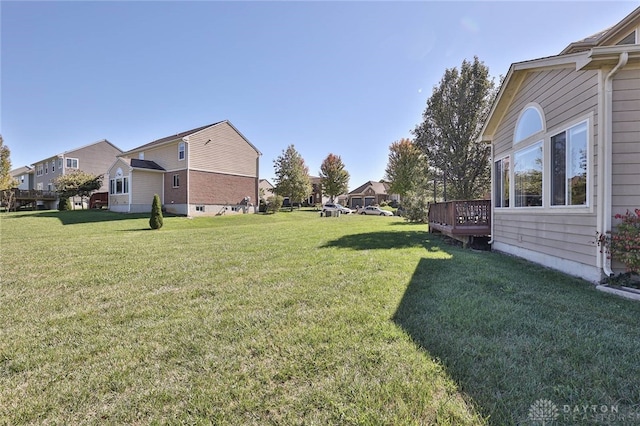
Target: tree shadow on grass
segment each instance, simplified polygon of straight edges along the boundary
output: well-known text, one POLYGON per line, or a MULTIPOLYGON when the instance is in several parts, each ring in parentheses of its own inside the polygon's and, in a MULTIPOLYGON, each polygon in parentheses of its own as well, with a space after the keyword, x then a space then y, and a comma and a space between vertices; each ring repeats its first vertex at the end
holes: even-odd
POLYGON ((404 232, 392 231, 380 231, 376 232, 346 235, 334 240, 329 241, 320 247, 323 248, 334 247, 343 248, 347 248, 355 250, 398 249, 416 247, 423 247, 428 250, 433 251, 440 251, 440 248, 432 244, 440 242, 440 240, 433 241, 430 237, 428 233, 421 231, 408 231, 404 232))

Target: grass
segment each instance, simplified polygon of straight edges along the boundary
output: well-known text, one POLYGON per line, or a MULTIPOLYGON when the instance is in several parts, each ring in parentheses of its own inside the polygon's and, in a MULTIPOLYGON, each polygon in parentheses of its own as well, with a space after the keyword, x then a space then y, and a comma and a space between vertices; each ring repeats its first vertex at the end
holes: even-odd
POLYGON ((549 399, 561 408, 587 404, 616 406, 620 413, 632 412, 639 402, 640 305, 595 291, 591 285, 513 258, 461 249, 425 232, 425 226, 406 224, 399 218, 344 215, 339 218, 320 218, 318 212, 301 210, 288 213, 188 219, 168 216, 161 231, 148 231, 148 216, 120 215, 104 211, 8 213, 0 216, 1 271, 0 316, 0 424, 51 423, 385 424, 526 424, 529 407, 538 399, 549 399))

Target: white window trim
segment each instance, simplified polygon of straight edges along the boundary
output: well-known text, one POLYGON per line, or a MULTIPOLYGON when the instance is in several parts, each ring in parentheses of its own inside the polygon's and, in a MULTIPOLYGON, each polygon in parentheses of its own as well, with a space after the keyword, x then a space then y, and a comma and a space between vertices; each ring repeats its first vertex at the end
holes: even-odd
POLYGON ((528 143, 517 150, 514 150, 513 155, 513 164, 511 165, 510 176, 510 195, 513 195, 509 208, 513 208, 517 210, 531 210, 538 211, 541 209, 545 208, 545 206, 547 195, 545 192, 545 188, 546 174, 547 167, 546 155, 546 149, 545 138, 539 139, 534 142, 528 143), (516 159, 517 154, 537 149, 536 145, 540 144, 542 148, 542 186, 541 190, 542 202, 540 206, 516 206, 516 183, 515 179, 516 159), (511 185, 512 181, 514 185, 511 185))
POLYGON ((514 128, 512 136, 512 143, 514 146, 518 145, 522 145, 523 142, 527 141, 531 142, 531 140, 538 140, 542 137, 540 135, 546 134, 546 118, 544 112, 542 108, 539 104, 534 102, 530 102, 522 108, 519 115, 514 128), (539 131, 530 135, 525 138, 520 140, 516 140, 516 134, 521 120, 528 109, 535 109, 540 117, 542 125, 542 129, 539 131))
MULTIPOLYGON (((513 205, 513 193, 515 190, 514 185, 511 185, 512 180, 513 176, 512 169, 513 169, 512 154, 508 154, 502 156, 494 161, 493 165, 495 174, 495 167, 497 163, 505 160, 509 160, 509 169, 508 173, 509 181, 509 185, 508 189, 509 195, 509 206, 495 206, 495 200, 493 207, 497 209, 503 210, 511 208, 513 205)), ((491 189, 495 191, 495 187, 491 189)))
MULTIPOLYGON (((545 141, 550 147, 551 142, 551 138, 574 127, 586 122, 587 140, 587 172, 586 195, 586 205, 551 205, 551 201, 549 196, 548 205, 544 206, 556 212, 569 212, 574 213, 578 210, 588 213, 592 212, 591 193, 592 189, 591 187, 593 171, 592 168, 592 161, 591 157, 593 141, 593 115, 592 113, 587 116, 583 116, 578 119, 564 123, 563 126, 555 128, 546 134, 545 141)), ((548 188, 544 188, 547 193, 551 195, 551 172, 549 169, 548 182, 548 188)), ((549 151, 549 158, 544 160, 550 164, 551 160, 549 151)), ((544 178, 543 183, 544 186, 544 178)))
POLYGON ((512 147, 508 152, 502 153, 500 157, 496 157, 496 161, 509 156, 511 157, 510 172, 510 207, 493 207, 502 213, 517 214, 528 212, 563 214, 593 214, 595 205, 592 201, 593 190, 592 185, 594 175, 592 155, 594 147, 594 112, 586 114, 565 122, 561 125, 545 131, 542 137, 536 134, 518 143, 513 142, 512 147), (552 137, 584 122, 587 124, 587 184, 586 205, 574 205, 552 206, 550 197, 551 191, 550 145, 552 137), (519 152, 540 141, 543 141, 543 194, 542 206, 520 207, 515 207, 515 153, 519 152))
POLYGON ((67 168, 78 169, 79 169, 79 161, 77 158, 73 158, 69 157, 67 158, 66 159, 65 164, 67 168), (75 161, 77 165, 73 166, 74 165, 69 166, 69 161, 75 161))
POLYGON ((184 161, 186 158, 186 144, 184 141, 180 141, 178 145, 178 161, 184 161), (182 158, 180 158, 180 157, 182 153, 182 158))
POLYGON ((180 177, 180 175, 178 174, 174 174, 172 177, 172 188, 179 188, 180 186, 180 181, 179 183, 180 177), (178 185, 176 185, 176 177, 178 181, 178 185))

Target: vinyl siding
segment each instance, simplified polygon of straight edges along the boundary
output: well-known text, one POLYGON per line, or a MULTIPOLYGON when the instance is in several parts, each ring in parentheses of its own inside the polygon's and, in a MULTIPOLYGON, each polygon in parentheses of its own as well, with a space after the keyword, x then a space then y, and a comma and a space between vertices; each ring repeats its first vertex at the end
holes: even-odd
POLYGON ((190 169, 211 172, 258 178, 258 163, 259 153, 227 122, 223 122, 194 134, 189 137, 189 143, 190 155, 189 159, 190 169))
MULTIPOLYGON (((494 240, 500 243, 588 265, 595 264, 598 248, 594 245, 596 225, 595 202, 596 160, 598 81, 597 71, 575 71, 575 69, 564 68, 559 69, 530 72, 524 79, 519 89, 496 131, 494 141, 494 158, 498 159, 507 155, 511 156, 513 168, 513 153, 521 147, 513 144, 513 136, 518 116, 528 103, 534 102, 540 105, 544 112, 545 126, 544 149, 546 161, 548 156, 549 137, 556 132, 564 130, 568 124, 578 119, 589 117, 590 148, 590 207, 565 208, 561 210, 548 208, 522 209, 496 209, 493 216, 494 228, 494 240)), ((545 191, 545 202, 548 203, 548 195, 545 191)), ((549 176, 545 170, 545 180, 549 176)), ((547 160, 544 167, 549 168, 547 160)), ((549 187, 545 182, 545 190, 549 187)))
MULTIPOLYGON (((189 144, 185 144, 185 160, 178 160, 178 147, 181 140, 175 140, 177 141, 156 147, 146 148, 140 152, 144 152, 144 159, 153 161, 163 168, 168 171, 178 170, 187 168, 187 161, 189 148, 189 144)), ((130 154, 132 158, 139 158, 139 152, 137 151, 130 154)))
POLYGON ((624 69, 617 74, 613 82, 612 155, 613 166, 612 171, 612 214, 623 213, 628 209, 640 208, 640 69, 634 69, 624 69))
POLYGON ((160 195, 162 202, 163 200, 163 181, 164 173, 152 172, 134 169, 132 175, 130 183, 131 199, 131 205, 148 205, 150 212, 154 196, 156 194, 160 195))
MULTIPOLYGON (((74 158, 78 159, 78 168, 82 171, 96 175, 103 175, 103 183, 98 192, 108 191, 108 176, 106 176, 109 167, 122 152, 106 141, 103 141, 75 150, 70 151, 64 154, 63 165, 66 175, 76 169, 66 169, 66 158, 74 158)), ((58 169, 56 166, 56 173, 58 173, 58 169)))

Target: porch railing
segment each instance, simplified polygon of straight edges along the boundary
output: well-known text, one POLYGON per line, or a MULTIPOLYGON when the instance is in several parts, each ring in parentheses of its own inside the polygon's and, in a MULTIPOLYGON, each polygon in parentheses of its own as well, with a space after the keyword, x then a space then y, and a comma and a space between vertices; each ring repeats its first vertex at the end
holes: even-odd
POLYGON ((453 236, 457 235, 464 236, 486 236, 490 235, 491 229, 491 207, 490 200, 458 200, 431 204, 429 205, 428 219, 430 230, 435 230, 453 236))

